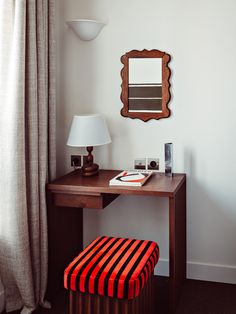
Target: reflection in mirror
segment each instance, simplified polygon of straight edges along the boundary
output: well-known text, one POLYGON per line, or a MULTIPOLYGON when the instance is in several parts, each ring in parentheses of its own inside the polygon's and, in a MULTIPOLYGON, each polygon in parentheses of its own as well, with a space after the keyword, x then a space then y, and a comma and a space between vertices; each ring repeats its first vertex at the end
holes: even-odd
POLYGON ((170 76, 170 71, 168 64, 170 60, 170 56, 164 52, 157 50, 141 50, 143 51, 132 50, 121 57, 121 62, 125 65, 121 71, 122 83, 121 87, 122 87, 121 99, 124 105, 120 113, 125 117, 136 118, 146 121, 153 119, 167 118, 170 114, 170 111, 167 105, 170 99, 170 92, 169 90, 170 84, 169 80, 170 76))
POLYGON ((129 100, 129 112, 162 112, 162 58, 130 58, 129 61, 129 100))

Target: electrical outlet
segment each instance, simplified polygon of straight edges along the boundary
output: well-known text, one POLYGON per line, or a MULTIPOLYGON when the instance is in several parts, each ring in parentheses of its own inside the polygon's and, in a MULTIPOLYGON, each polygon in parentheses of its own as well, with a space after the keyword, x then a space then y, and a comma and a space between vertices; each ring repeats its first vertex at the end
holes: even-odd
POLYGON ((147 169, 150 170, 159 170, 159 158, 147 158, 147 169))
POLYGON ((81 167, 81 156, 79 155, 71 155, 71 167, 81 167))

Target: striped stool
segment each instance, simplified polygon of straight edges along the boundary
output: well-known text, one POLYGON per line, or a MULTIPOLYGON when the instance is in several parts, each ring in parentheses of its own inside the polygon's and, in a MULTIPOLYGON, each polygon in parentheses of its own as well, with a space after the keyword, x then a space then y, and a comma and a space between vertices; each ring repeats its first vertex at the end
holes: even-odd
POLYGON ((64 275, 64 285, 66 289, 70 290, 70 314, 91 314, 121 314, 139 314, 143 313, 147 314, 152 313, 153 305, 153 294, 152 290, 153 272, 159 257, 159 249, 157 244, 152 241, 110 237, 103 236, 97 238, 80 253, 70 264, 66 269, 64 275))

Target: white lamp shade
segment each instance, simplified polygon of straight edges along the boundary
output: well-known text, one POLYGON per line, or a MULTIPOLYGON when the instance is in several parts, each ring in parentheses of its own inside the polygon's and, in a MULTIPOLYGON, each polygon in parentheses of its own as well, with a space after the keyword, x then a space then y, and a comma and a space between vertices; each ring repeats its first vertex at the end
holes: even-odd
POLYGON ((88 41, 95 39, 98 35, 103 27, 106 24, 98 21, 93 20, 77 19, 79 20, 66 21, 67 25, 72 29, 81 40, 88 41))
POLYGON ((73 119, 68 139, 67 144, 68 146, 81 147, 95 146, 104 145, 110 143, 111 139, 109 133, 105 120, 102 115, 98 114, 89 114, 83 115, 74 116, 73 119))

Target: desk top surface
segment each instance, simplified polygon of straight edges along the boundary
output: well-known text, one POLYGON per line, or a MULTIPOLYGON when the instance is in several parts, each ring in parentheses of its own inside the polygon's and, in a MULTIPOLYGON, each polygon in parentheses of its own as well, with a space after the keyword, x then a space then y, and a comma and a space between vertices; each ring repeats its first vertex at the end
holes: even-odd
POLYGON ((163 196, 174 196, 177 191, 186 180, 186 174, 175 174, 171 177, 167 177, 164 173, 154 173, 150 178, 142 187, 124 186, 109 186, 109 180, 111 179, 121 172, 120 170, 100 170, 98 175, 90 177, 83 177, 78 170, 72 172, 53 181, 47 185, 47 189, 55 193, 59 193, 84 194, 93 195, 105 193, 112 194, 146 195, 163 196))

